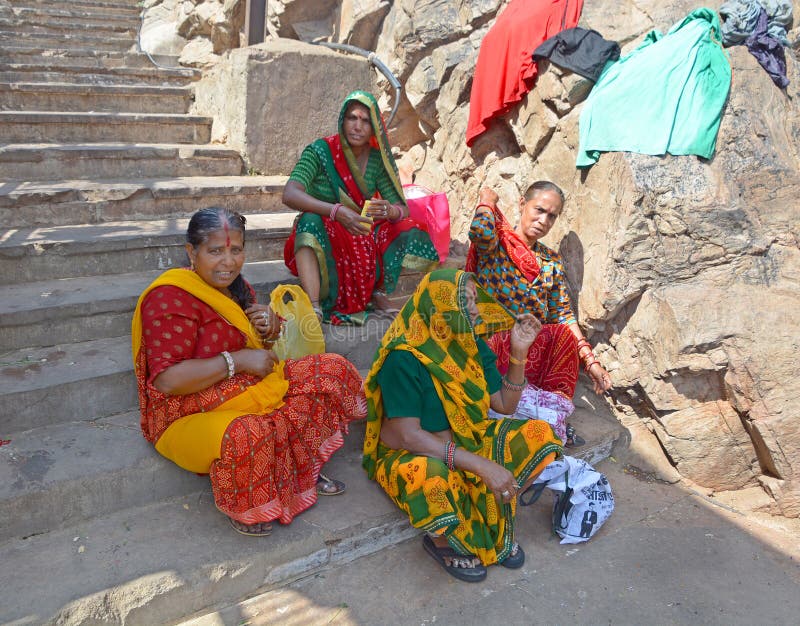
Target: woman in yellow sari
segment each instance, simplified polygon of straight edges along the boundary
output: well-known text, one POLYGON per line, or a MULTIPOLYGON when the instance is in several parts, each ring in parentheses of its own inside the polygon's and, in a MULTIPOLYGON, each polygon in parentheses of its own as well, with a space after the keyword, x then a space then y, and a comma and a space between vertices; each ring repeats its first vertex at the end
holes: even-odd
POLYGON ((378 482, 396 504, 408 514, 413 526, 427 531, 422 545, 447 572, 461 580, 476 582, 486 578, 486 566, 496 563, 512 568, 522 567, 525 554, 513 538, 517 493, 528 487, 543 468, 562 453, 561 442, 547 423, 539 420, 486 419, 489 407, 500 413, 513 414, 525 383, 523 373, 526 355, 541 326, 530 313, 516 319, 477 285, 472 274, 454 270, 438 270, 428 274, 387 331, 365 384, 368 412, 363 464, 369 476, 378 482), (511 361, 506 377, 499 376, 493 354, 482 337, 511 328, 511 361))
POLYGON ((266 305, 256 304, 253 290, 240 274, 244 260, 245 217, 222 208, 210 208, 197 212, 189 222, 186 246, 192 268, 167 270, 146 289, 138 301, 132 325, 133 356, 138 386, 143 434, 162 455, 189 471, 210 474, 215 502, 237 531, 249 535, 267 535, 272 519, 288 525, 292 518, 315 503, 318 495, 334 495, 345 489, 343 484, 320 475, 321 467, 343 443, 343 431, 350 420, 364 417, 366 411, 360 377, 354 366, 338 354, 313 355, 296 360, 279 361, 270 345, 279 330, 279 320, 266 305))

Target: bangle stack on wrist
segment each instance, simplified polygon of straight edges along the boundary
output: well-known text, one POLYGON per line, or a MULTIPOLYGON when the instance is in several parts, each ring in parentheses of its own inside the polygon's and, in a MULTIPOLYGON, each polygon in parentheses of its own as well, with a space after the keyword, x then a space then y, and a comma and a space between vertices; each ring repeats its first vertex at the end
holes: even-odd
POLYGON ((524 389, 526 385, 524 381, 521 383, 514 383, 509 380, 507 376, 503 376, 502 381, 502 385, 510 391, 517 392, 521 393, 524 389))
POLYGON ((452 441, 450 441, 446 443, 445 442, 444 455, 443 459, 450 470, 455 470, 455 456, 456 444, 452 441))
POLYGON ((329 214, 329 219, 336 221, 336 215, 338 212, 343 206, 341 203, 335 203, 332 208, 329 214))
POLYGON ((402 208, 400 207, 393 207, 395 206, 391 204, 392 208, 397 208, 399 212, 399 214, 397 218, 387 220, 391 223, 396 223, 404 219, 404 212, 402 208))
POLYGON ((227 369, 227 378, 232 378, 235 374, 235 364, 233 359, 231 355, 228 351, 222 351, 221 354, 225 361, 227 369))
POLYGON ((584 339, 578 340, 578 352, 580 360, 583 362, 584 369, 588 372, 593 365, 600 364, 599 360, 595 356, 591 348, 591 345, 584 339), (581 352, 584 348, 588 348, 588 352, 587 352, 581 356, 581 352))

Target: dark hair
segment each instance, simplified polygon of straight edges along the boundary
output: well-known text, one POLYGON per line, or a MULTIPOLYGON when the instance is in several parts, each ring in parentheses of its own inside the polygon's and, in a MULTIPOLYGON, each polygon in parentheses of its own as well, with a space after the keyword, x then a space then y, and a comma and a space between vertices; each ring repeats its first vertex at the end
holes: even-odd
POLYGON ((541 180, 533 183, 529 186, 524 195, 525 202, 531 201, 539 192, 546 191, 551 191, 557 193, 561 200, 562 208, 565 202, 565 197, 561 188, 554 183, 549 181, 541 180))
MULTIPOLYGON (((210 234, 223 229, 226 223, 230 229, 241 231, 243 243, 245 239, 245 232, 246 218, 237 212, 221 207, 209 207, 198 211, 192 216, 187 227, 186 238, 187 242, 195 249, 200 245, 208 240, 210 234)), ((228 288, 233 298, 241 308, 245 309, 254 302, 253 295, 250 289, 240 273, 228 288)))

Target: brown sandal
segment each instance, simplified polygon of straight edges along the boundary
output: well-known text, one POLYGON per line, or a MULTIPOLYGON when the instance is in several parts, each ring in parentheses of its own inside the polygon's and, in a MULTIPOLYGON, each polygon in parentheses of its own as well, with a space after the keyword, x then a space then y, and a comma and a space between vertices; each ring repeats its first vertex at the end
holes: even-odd
POLYGON ((271 534, 272 528, 271 524, 265 522, 248 525, 228 517, 228 520, 233 529, 240 534, 253 537, 267 536, 271 534), (255 530, 260 527, 262 530, 255 530), (266 529, 263 528, 266 523, 266 529))

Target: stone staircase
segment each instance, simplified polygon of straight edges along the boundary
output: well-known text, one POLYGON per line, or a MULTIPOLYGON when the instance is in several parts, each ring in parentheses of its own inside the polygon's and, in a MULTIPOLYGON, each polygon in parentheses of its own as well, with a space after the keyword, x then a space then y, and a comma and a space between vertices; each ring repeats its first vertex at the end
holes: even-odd
MULTIPOLYGON (((208 480, 180 470, 160 457, 141 436, 130 350, 130 316, 139 293, 161 270, 185 264, 183 238, 189 214, 200 208, 220 204, 248 215, 246 275, 263 300, 275 284, 295 281, 282 264, 282 247, 294 217, 280 202, 284 176, 246 176, 239 153, 210 142, 212 119, 189 114, 197 70, 155 68, 136 48, 139 9, 135 0, 11 0, 10 9, 0 2, 0 268, 0 439, 11 441, 0 447, 0 571, 0 624, 167 623, 324 566, 358 557, 414 534, 388 500, 368 483, 359 466, 363 424, 356 425, 345 449, 331 462, 331 473, 348 482, 348 494, 325 500, 261 543, 233 533, 213 506, 208 480)), ((328 346, 366 370, 386 321, 355 329, 326 329, 328 346)), ((596 445, 586 454, 607 455, 619 432, 606 422, 578 426, 596 445)), ((400 295, 409 293, 420 277, 411 273, 401 278, 400 295)))

